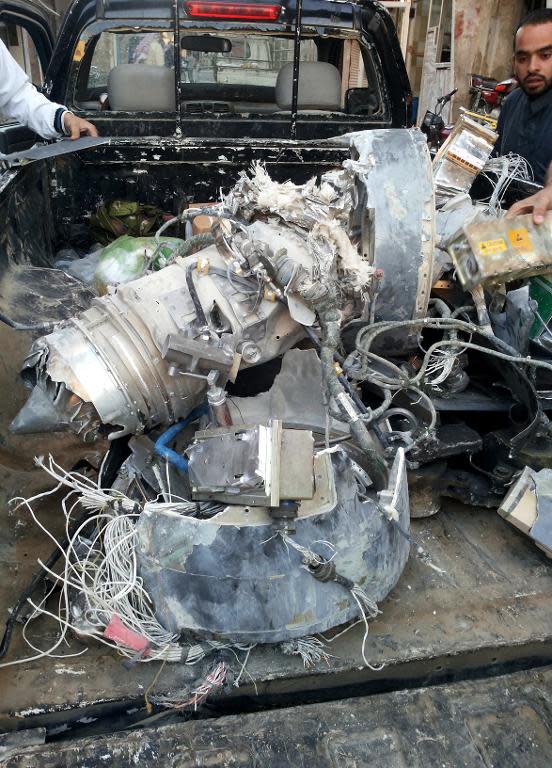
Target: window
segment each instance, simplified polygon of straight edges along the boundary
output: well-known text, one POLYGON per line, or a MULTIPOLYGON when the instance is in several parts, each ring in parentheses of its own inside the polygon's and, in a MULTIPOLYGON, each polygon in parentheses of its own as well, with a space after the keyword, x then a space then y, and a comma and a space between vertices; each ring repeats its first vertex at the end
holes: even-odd
MULTIPOLYGON (((290 39, 265 35, 238 35, 225 33, 223 38, 229 42, 230 50, 224 53, 200 53, 196 51, 182 51, 181 77, 183 82, 227 85, 256 86, 271 89, 275 87, 279 71, 285 64, 293 61, 294 41, 290 39)), ((301 61, 318 61, 318 54, 315 42, 311 40, 303 40, 301 46, 301 61)))
MULTIPOLYGON (((216 114, 223 116, 271 115, 277 119, 290 110, 291 66, 294 56, 294 35, 269 34, 254 30, 199 30, 187 27, 181 30, 179 54, 181 112, 195 119, 216 114), (284 67, 286 71, 280 83, 278 78, 284 67)), ((75 99, 67 98, 68 103, 84 110, 174 112, 175 49, 173 31, 126 29, 104 31, 83 39, 74 52, 72 81, 75 85, 75 99), (139 81, 140 106, 120 107, 109 92, 110 73, 116 66, 130 65, 155 67, 141 78, 139 69, 131 73, 119 73, 124 80, 127 75, 134 88, 139 81), (167 95, 161 108, 154 96, 162 91, 167 95)), ((373 60, 369 49, 353 37, 312 36, 301 40, 300 61, 310 66, 307 78, 309 95, 319 92, 322 108, 317 107, 317 97, 303 111, 353 115, 361 119, 380 114, 383 101, 376 72, 378 63, 373 60), (324 63, 317 79, 315 63, 324 63), (333 76, 328 65, 334 68, 333 76)))
POLYGON ((95 46, 88 75, 88 88, 91 90, 99 88, 107 89, 109 72, 116 66, 122 64, 146 64, 171 68, 174 62, 174 35, 169 32, 160 32, 144 31, 139 33, 123 33, 105 32, 98 36, 95 46))
MULTIPOLYGON (((0 37, 5 44, 11 54, 17 62, 25 71, 34 85, 38 86, 42 85, 43 79, 43 74, 41 64, 33 41, 27 30, 19 25, 11 24, 2 24, 0 27, 0 37)), ((10 116, 0 114, 0 125, 2 125, 15 122, 10 116)))
POLYGON ((0 25, 0 36, 11 54, 17 62, 25 71, 35 86, 40 86, 43 81, 43 76, 41 64, 33 41, 27 30, 20 26, 12 24, 0 25))

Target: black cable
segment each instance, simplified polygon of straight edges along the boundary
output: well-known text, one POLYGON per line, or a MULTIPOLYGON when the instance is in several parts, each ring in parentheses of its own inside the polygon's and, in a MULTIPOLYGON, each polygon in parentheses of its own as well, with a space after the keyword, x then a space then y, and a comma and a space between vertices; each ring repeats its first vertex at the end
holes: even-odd
POLYGON ((37 573, 34 574, 27 588, 23 591, 6 622, 4 634, 0 646, 0 659, 6 655, 10 644, 14 626, 19 615, 29 599, 46 575, 46 569, 51 569, 62 555, 62 550, 69 546, 69 540, 66 536, 60 543, 61 549, 57 547, 37 573))
POLYGON ((206 316, 199 298, 193 279, 193 271, 197 265, 197 261, 192 261, 188 266, 186 270, 186 281, 189 292, 193 302, 197 319, 201 327, 205 329, 209 328, 206 316))
POLYGON ((38 324, 30 324, 20 323, 8 317, 0 312, 0 321, 17 331, 32 331, 49 332, 54 329, 57 323, 52 321, 38 324))

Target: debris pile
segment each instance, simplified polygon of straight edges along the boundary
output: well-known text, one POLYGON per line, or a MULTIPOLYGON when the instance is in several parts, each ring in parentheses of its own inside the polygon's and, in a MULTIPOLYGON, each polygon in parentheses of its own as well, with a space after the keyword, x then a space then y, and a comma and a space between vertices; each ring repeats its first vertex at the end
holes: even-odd
MULTIPOLYGON (((549 426, 541 401, 551 389, 552 362, 531 354, 537 315, 531 289, 509 281, 549 269, 547 244, 552 221, 536 233, 526 221, 498 222, 496 193, 488 205, 474 206, 466 196, 449 200, 436 212, 431 164, 422 134, 410 131, 373 131, 349 136, 352 157, 342 167, 304 185, 273 182, 264 168, 256 164, 216 206, 191 208, 162 224, 152 238, 118 239, 105 249, 129 254, 128 275, 111 279, 106 256, 98 258, 98 270, 107 286, 85 311, 34 342, 22 371, 33 392, 11 427, 19 433, 69 429, 91 442, 104 435, 113 443, 95 482, 49 463, 40 464, 70 495, 64 506, 68 540, 61 573, 50 572, 65 594, 57 618, 62 629, 118 647, 131 663, 158 660, 192 663, 212 652, 230 649, 243 664, 255 643, 277 643, 309 664, 326 658, 318 634, 359 617, 367 625, 401 575, 410 551, 409 516, 436 513, 442 497, 498 508, 507 488, 527 464, 539 470, 549 462, 549 426), (209 215, 210 231, 184 238, 166 237, 170 227, 209 215), (74 500, 88 513, 75 525, 74 500)), ((227 679, 227 666, 221 660, 189 696, 164 702, 165 706, 195 705, 227 679)), ((33 500, 18 501, 32 510, 33 500)))

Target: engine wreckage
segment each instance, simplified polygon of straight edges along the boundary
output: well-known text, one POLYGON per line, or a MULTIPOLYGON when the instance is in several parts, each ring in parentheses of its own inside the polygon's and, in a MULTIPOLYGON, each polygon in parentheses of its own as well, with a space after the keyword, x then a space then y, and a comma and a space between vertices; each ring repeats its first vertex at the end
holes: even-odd
POLYGON ((302 186, 273 182, 263 166, 253 167, 217 206, 187 209, 156 232, 142 277, 110 287, 85 310, 34 342, 22 371, 33 392, 11 427, 17 434, 71 429, 88 442, 107 435, 113 446, 101 465, 98 482, 43 461, 44 469, 78 496, 86 513, 70 532, 62 578, 68 625, 84 637, 95 637, 141 659, 190 660, 196 639, 218 646, 292 642, 358 618, 370 618, 399 579, 410 552, 409 515, 437 512, 442 495, 497 507, 514 475, 527 464, 538 470, 547 464, 548 426, 537 393, 535 376, 548 377, 552 366, 527 357, 527 320, 511 292, 489 306, 479 284, 466 290, 452 278, 452 266, 435 262, 441 213, 435 213, 432 169, 424 137, 416 131, 369 131, 349 136, 351 159, 342 167, 302 186), (163 238, 170 226, 201 216, 211 216, 211 231, 181 240, 163 238), (164 245, 172 252, 160 269, 154 268, 155 257, 164 245))

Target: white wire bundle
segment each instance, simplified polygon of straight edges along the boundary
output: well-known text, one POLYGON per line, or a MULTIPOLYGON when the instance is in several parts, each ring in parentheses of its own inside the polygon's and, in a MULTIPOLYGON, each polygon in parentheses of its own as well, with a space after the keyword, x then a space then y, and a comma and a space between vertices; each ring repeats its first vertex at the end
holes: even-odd
POLYGON ((380 612, 377 605, 366 593, 361 587, 355 585, 350 592, 355 601, 358 605, 365 628, 361 650, 363 660, 366 666, 373 671, 380 671, 384 668, 384 664, 377 666, 371 665, 367 659, 365 649, 369 631, 368 618, 375 618, 380 612))
MULTIPOLYGON (((366 643, 369 632, 368 618, 375 618, 380 612, 376 603, 360 586, 354 585, 349 591, 356 603, 359 609, 361 618, 364 624, 365 628, 361 649, 363 660, 366 666, 374 671, 380 671, 384 665, 377 667, 369 663, 365 651, 366 643)), ((285 544, 291 546, 302 555, 303 565, 307 568, 319 566, 329 562, 315 552, 305 547, 287 535, 281 534, 285 544)), ((337 553, 335 547, 329 542, 325 541, 313 542, 316 543, 321 543, 328 547, 333 553, 330 561, 334 558, 337 553)), ((403 460, 404 460, 404 451, 400 449, 403 460)))
POLYGON ((298 655, 302 660, 305 668, 310 668, 322 661, 329 664, 330 654, 327 653, 324 647, 324 642, 315 636, 306 636, 304 637, 281 643, 280 648, 285 655, 298 655))
POLYGON ((487 204, 489 211, 499 217, 502 212, 502 203, 506 193, 511 183, 517 180, 530 181, 533 179, 532 171, 526 159, 516 154, 511 153, 509 154, 489 159, 481 173, 489 182, 493 187, 493 191, 487 204), (494 176, 497 177, 495 181, 494 176))
MULTIPOLYGON (((102 490, 89 478, 77 472, 67 472, 50 457, 46 465, 42 457, 34 461, 58 483, 53 489, 27 499, 20 497, 11 501, 27 508, 34 521, 61 552, 63 566, 59 574, 45 567, 42 561, 37 561, 54 581, 62 586, 57 615, 45 609, 47 595, 38 605, 29 600, 34 612, 26 623, 40 615, 49 616, 59 623, 60 635, 52 647, 43 651, 35 647, 28 639, 24 629, 24 637, 29 645, 39 655, 1 664, 0 668, 54 655, 54 651, 66 640, 67 631, 72 628, 81 638, 88 636, 115 649, 127 657, 136 657, 136 650, 107 639, 103 633, 113 616, 118 616, 125 626, 145 639, 151 647, 149 653, 136 659, 142 662, 161 660, 195 664, 216 648, 229 647, 226 643, 209 642, 204 646, 196 644, 186 649, 175 643, 176 636, 166 630, 155 617, 152 602, 144 587, 137 568, 135 520, 139 513, 136 503, 117 490, 102 490), (58 540, 38 519, 32 507, 37 500, 55 494, 62 486, 70 489, 61 502, 66 522, 66 534, 69 544, 65 550, 58 540), (78 503, 93 513, 71 533, 72 513, 78 503), (81 597, 85 607, 83 625, 77 624, 71 618, 71 605, 75 603, 77 594, 81 597), (87 542, 83 555, 83 531, 95 530, 93 538, 87 542)), ((150 503, 152 507, 169 507, 186 513, 189 504, 162 504, 150 503)), ((65 654, 62 658, 81 655, 86 649, 76 654, 65 654)))
POLYGON ((228 670, 224 662, 218 662, 213 670, 188 694, 181 693, 177 693, 170 695, 154 695, 150 697, 151 701, 160 706, 172 709, 181 709, 186 707, 193 706, 194 711, 215 689, 220 688, 225 684, 228 670))
MULTIPOLYGON (((38 561, 52 579, 62 586, 57 615, 44 608, 51 591, 38 605, 29 600, 34 610, 23 630, 23 638, 38 655, 0 665, 9 666, 45 657, 68 658, 86 653, 85 649, 76 654, 54 656, 54 652, 66 639, 67 631, 72 628, 81 638, 89 637, 115 649, 124 656, 143 662, 160 660, 194 665, 216 650, 229 649, 237 656, 236 650, 245 652, 245 660, 241 667, 241 677, 253 646, 242 646, 223 641, 209 640, 204 643, 183 647, 175 643, 176 636, 167 631, 155 618, 152 602, 137 571, 135 520, 140 513, 134 502, 119 491, 101 489, 91 480, 78 472, 66 472, 50 455, 47 466, 42 457, 34 461, 58 483, 53 489, 27 499, 17 498, 11 501, 27 508, 35 522, 61 551, 63 567, 60 573, 53 572, 38 561), (61 502, 66 521, 66 535, 70 545, 64 550, 57 539, 38 519, 31 505, 39 499, 55 493, 63 486, 71 489, 61 502), (29 622, 41 614, 57 621, 60 627, 60 636, 51 648, 43 651, 35 647, 25 634, 29 622), (152 647, 147 655, 137 656, 136 650, 106 638, 103 633, 113 616, 117 616, 126 628, 138 633, 152 647), (71 515, 77 503, 97 514, 89 517, 70 535, 71 515), (76 603, 77 593, 85 607, 83 625, 71 619, 71 606, 76 603), (95 525, 95 535, 87 540, 83 550, 83 533, 95 525)), ((185 501, 177 504, 149 502, 145 507, 161 509, 169 508, 183 514, 196 509, 195 503, 185 501)))
POLYGON ((454 367, 457 358, 464 352, 461 348, 456 351, 452 350, 447 351, 441 350, 435 350, 426 369, 424 380, 427 385, 437 388, 442 383, 448 379, 454 367))

